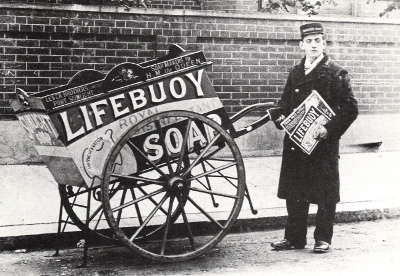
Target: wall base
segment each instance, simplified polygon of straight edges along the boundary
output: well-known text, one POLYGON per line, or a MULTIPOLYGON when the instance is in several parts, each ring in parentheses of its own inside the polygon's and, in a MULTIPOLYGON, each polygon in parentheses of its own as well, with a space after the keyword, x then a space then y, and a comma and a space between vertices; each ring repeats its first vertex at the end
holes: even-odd
MULTIPOLYGON (((360 152, 381 150, 386 151, 400 150, 400 145, 399 141, 400 135, 400 114, 392 115, 360 115, 357 119, 341 139, 341 153, 347 153, 360 152)), ((13 164, 18 164, 41 163, 42 161, 34 147, 33 141, 29 139, 27 132, 19 121, 0 121, 0 128, 3 130, 0 134, 0 165, 13 164)), ((256 130, 235 140, 236 141, 243 156, 268 156, 281 155, 282 151, 282 143, 284 132, 276 129, 274 124, 270 122, 256 130)), ((234 124, 237 129, 247 125, 259 117, 247 117, 234 124)))

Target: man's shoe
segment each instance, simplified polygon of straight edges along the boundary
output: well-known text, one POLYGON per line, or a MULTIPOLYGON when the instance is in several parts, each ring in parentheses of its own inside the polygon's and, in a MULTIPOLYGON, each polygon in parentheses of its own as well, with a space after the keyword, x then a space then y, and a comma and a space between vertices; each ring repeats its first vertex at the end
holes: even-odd
POLYGON ((275 249, 276 250, 282 250, 299 249, 304 249, 305 245, 295 245, 288 241, 289 240, 284 239, 284 240, 272 243, 271 242, 271 247, 275 249))
POLYGON ((314 247, 314 253, 326 253, 330 251, 330 244, 324 241, 317 241, 314 247))

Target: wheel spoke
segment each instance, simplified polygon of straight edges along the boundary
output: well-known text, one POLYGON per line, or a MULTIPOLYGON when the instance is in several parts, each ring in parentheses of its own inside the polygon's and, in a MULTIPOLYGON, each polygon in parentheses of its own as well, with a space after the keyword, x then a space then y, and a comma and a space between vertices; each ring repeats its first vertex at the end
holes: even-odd
POLYGON ((232 179, 230 180, 238 180, 238 178, 236 177, 229 176, 223 175, 219 173, 221 175, 209 175, 206 177, 213 178, 223 178, 230 182, 232 185, 232 182, 228 180, 232 179))
POLYGON ((130 239, 130 241, 133 241, 143 229, 149 222, 154 216, 157 211, 159 210, 162 205, 167 199, 169 195, 167 192, 159 203, 148 216, 141 226, 140 226, 132 236, 130 239))
MULTIPOLYGON (((165 181, 154 179, 147 178, 138 176, 128 175, 123 175, 112 173, 111 176, 121 178, 119 179, 126 180, 133 180, 142 181, 146 183, 153 184, 160 184, 162 185, 166 183, 165 181)), ((136 185, 133 187, 144 186, 148 185, 149 184, 144 185, 138 184, 140 185, 136 185)))
POLYGON ((217 134, 212 140, 204 149, 196 158, 186 171, 183 173, 182 177, 184 177, 191 172, 191 171, 200 161, 207 152, 213 145, 221 136, 221 134, 217 134))
POLYGON ((204 190, 192 187, 189 187, 190 190, 199 192, 206 193, 212 195, 216 195, 224 197, 237 199, 238 197, 235 195, 230 195, 216 192, 207 190, 204 190))
POLYGON ((182 217, 187 228, 188 237, 193 251, 197 250, 196 249, 194 241, 194 239, 189 222, 188 221, 185 210, 184 209, 184 204, 183 204, 181 196, 179 196, 177 197, 181 212, 182 213, 182 217))
MULTIPOLYGON (((208 177, 218 177, 222 178, 221 177, 228 181, 232 186, 236 187, 236 186, 231 180, 231 179, 235 180, 239 180, 238 179, 237 177, 227 176, 224 175, 220 172, 218 172, 219 176, 216 175, 212 176, 211 175, 208 177)), ((206 161, 208 165, 214 169, 215 167, 210 163, 206 161)))
POLYGON ((204 160, 209 160, 212 158, 210 157, 221 151, 224 147, 219 147, 214 150, 210 152, 202 158, 202 162, 204 160))
MULTIPOLYGON (((124 204, 127 191, 128 190, 124 189, 121 196, 120 203, 119 205, 122 206, 124 204)), ((117 221, 117 225, 119 225, 121 218, 122 214, 122 210, 124 209, 120 209, 118 212, 116 220, 117 221)))
POLYGON ((230 162, 234 162, 235 160, 235 159, 219 158, 212 158, 208 157, 206 163, 210 163, 207 161, 217 161, 230 162))
POLYGON ((216 225, 221 229, 225 229, 224 228, 219 222, 214 219, 202 208, 195 202, 194 201, 194 200, 189 197, 188 196, 188 200, 202 213, 212 222, 216 225))
POLYGON ((170 199, 169 205, 168 212, 166 220, 164 233, 160 255, 164 255, 167 238, 170 225, 171 218, 173 205, 174 197, 175 196, 171 196, 170 199))
POLYGON ((146 160, 151 166, 152 167, 161 175, 165 178, 167 178, 166 174, 156 165, 140 150, 130 141, 128 139, 128 142, 142 157, 146 159, 146 160))
POLYGON ((97 228, 99 224, 104 213, 103 209, 100 213, 99 217, 94 227, 93 226, 93 230, 97 230, 97 228))
POLYGON ((93 220, 96 215, 103 209, 102 205, 101 205, 89 216, 88 220, 89 218, 89 222, 93 220))
MULTIPOLYGON (((149 197, 149 199, 156 207, 158 203, 151 197, 149 197)), ((144 195, 148 195, 149 194, 140 187, 138 188, 144 195)), ((160 210, 166 215, 167 215, 167 213, 161 206, 160 210)))
POLYGON ((167 167, 168 167, 169 174, 173 176, 173 172, 174 173, 171 165, 170 158, 165 142, 165 134, 163 131, 159 120, 155 121, 156 127, 160 136, 159 140, 161 143, 162 149, 163 147, 164 154, 166 158, 167 167))
MULTIPOLYGON (((138 220, 141 225, 143 223, 143 221, 140 209, 138 205, 138 203, 133 204, 135 205, 136 212, 138 216, 138 220)), ((136 197, 136 195, 133 189, 132 188, 130 189, 133 200, 134 200, 138 199, 136 197)))
POLYGON ((87 205, 77 204, 79 203, 71 203, 71 206, 76 207, 87 208, 87 205))
POLYGON ((218 147, 218 148, 206 155, 201 159, 201 162, 204 162, 210 165, 211 166, 209 162, 207 161, 218 161, 231 162, 235 162, 235 159, 231 159, 215 158, 210 157, 212 156, 216 153, 223 149, 225 147, 218 147))
POLYGON ((182 163, 184 155, 185 155, 186 148, 187 146, 187 142, 189 134, 190 128, 192 121, 192 119, 188 119, 187 125, 186 126, 186 130, 184 135, 183 142, 181 149, 177 166, 176 175, 179 175, 180 173, 182 163))
POLYGON ((144 200, 151 197, 159 194, 166 191, 165 190, 164 188, 163 188, 156 191, 139 198, 126 203, 121 206, 116 207, 110 210, 113 212, 117 211, 123 208, 125 208, 132 205, 144 200))
POLYGON ((186 180, 190 181, 195 180, 204 176, 207 176, 216 172, 218 172, 227 168, 237 165, 237 163, 236 162, 232 162, 211 170, 200 174, 192 177, 186 180))
MULTIPOLYGON (((142 175, 149 172, 154 170, 154 168, 152 167, 148 168, 144 168, 144 169, 140 171, 141 176, 142 175)), ((163 164, 157 164, 158 168, 162 169, 163 168, 167 166, 164 162, 163 164)), ((177 162, 177 160, 175 161, 176 160, 171 160, 172 165, 173 164, 177 162)))

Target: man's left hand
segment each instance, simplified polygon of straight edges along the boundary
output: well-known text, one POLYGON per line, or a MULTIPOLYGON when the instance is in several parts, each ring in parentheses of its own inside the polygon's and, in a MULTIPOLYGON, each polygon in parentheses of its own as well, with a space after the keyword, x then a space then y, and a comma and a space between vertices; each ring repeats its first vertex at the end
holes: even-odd
POLYGON ((325 139, 327 138, 328 131, 327 130, 324 126, 320 126, 314 134, 314 138, 318 140, 325 139))

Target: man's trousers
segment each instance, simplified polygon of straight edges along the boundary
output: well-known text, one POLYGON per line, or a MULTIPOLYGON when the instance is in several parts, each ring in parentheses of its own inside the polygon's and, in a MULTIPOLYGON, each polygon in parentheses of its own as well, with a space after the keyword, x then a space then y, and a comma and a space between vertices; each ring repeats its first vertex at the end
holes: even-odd
MULTIPOLYGON (((310 203, 303 201, 290 200, 286 199, 286 204, 288 215, 285 228, 285 239, 289 241, 294 245, 299 246, 303 246, 307 244, 306 236, 307 236, 308 215, 310 203)), ((333 230, 336 208, 336 204, 319 204, 316 216, 316 227, 314 233, 314 237, 315 241, 324 241, 331 244, 333 234, 333 230)))

